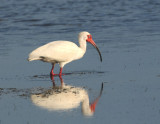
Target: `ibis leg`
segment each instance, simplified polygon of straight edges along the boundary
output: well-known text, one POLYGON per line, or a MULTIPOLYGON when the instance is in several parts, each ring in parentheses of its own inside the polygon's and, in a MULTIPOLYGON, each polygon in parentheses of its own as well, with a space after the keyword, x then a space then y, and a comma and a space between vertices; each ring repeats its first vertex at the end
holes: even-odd
POLYGON ((50 74, 50 75, 54 76, 55 75, 53 71, 54 69, 54 65, 56 64, 52 64, 52 68, 50 74))
POLYGON ((50 76, 60 75, 59 76, 60 78, 63 74, 62 73, 63 68, 61 66, 59 74, 55 74, 53 71, 54 69, 54 65, 56 64, 52 64, 52 70, 51 68, 50 76))
POLYGON ((61 85, 62 87, 64 83, 63 82, 62 76, 59 75, 60 81, 61 81, 61 85))
POLYGON ((60 68, 59 76, 61 77, 62 76, 62 72, 63 68, 60 68))

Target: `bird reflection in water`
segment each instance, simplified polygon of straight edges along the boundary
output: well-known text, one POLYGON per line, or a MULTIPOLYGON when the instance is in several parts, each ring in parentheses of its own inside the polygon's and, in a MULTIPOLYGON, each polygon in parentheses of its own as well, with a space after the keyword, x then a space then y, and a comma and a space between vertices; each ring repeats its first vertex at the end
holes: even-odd
POLYGON ((55 111, 68 110, 75 108, 77 108, 80 104, 82 101, 82 107, 81 105, 83 115, 87 116, 91 116, 94 114, 96 105, 100 98, 103 90, 103 83, 102 83, 99 95, 98 96, 90 105, 89 101, 89 97, 87 92, 84 88, 67 85, 64 83, 62 78, 60 76, 61 84, 60 86, 56 86, 55 84, 54 77, 52 77, 53 87, 41 93, 33 94, 31 95, 31 99, 34 104, 40 107, 45 108, 51 111, 55 111))

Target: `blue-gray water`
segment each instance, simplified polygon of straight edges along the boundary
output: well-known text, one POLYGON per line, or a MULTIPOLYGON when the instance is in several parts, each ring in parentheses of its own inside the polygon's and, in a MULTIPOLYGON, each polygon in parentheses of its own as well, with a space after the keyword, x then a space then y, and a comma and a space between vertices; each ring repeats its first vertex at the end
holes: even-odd
MULTIPOLYGON (((98 123, 107 124, 123 124, 127 123, 132 124, 159 124, 160 120, 160 53, 160 4, 159 0, 98 0, 23 0, 1 0, 0 9, 0 112, 0 124, 9 124, 13 123, 20 124, 41 124, 62 123, 79 124, 84 123, 88 124, 90 123, 94 124, 98 123), (103 81, 104 86, 102 94, 96 107, 95 114, 91 117, 85 117, 81 111, 81 104, 79 107, 65 111, 51 111, 39 107, 32 103, 30 96, 39 89, 46 90, 53 86, 49 76, 51 65, 40 61, 28 62, 27 59, 29 52, 38 47, 53 40, 69 40, 78 43, 78 33, 85 30, 91 33, 102 54, 103 62, 100 62, 98 54, 94 48, 88 44, 87 48, 87 52, 83 58, 68 64, 64 68, 63 73, 73 73, 75 74, 63 76, 64 83, 76 87, 80 87, 87 91, 91 102, 98 94, 103 81)), ((55 77, 56 85, 60 85, 59 77, 55 77)), ((59 66, 56 64, 55 72, 59 72, 59 66)))

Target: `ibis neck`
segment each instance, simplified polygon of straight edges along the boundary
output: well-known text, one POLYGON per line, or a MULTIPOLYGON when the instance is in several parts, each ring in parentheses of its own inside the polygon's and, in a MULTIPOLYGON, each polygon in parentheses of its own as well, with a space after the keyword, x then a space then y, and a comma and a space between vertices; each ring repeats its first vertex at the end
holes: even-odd
POLYGON ((79 41, 80 48, 85 52, 86 52, 86 49, 87 45, 86 41, 80 38, 79 41))
POLYGON ((82 113, 86 116, 92 116, 93 114, 93 113, 90 108, 89 101, 89 99, 87 95, 86 97, 82 102, 82 113))

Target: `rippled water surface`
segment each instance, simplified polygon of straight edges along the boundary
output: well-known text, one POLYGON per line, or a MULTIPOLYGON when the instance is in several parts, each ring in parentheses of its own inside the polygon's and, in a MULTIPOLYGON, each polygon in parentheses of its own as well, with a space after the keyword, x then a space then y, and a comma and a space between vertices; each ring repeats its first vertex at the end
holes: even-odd
MULTIPOLYGON (((95 124, 99 123, 106 124, 122 124, 126 123, 133 124, 159 124, 160 120, 160 53, 160 4, 159 0, 98 0, 32 0, 1 0, 0 9, 0 111, 0 124, 9 124, 13 123, 20 124, 39 124, 62 123, 79 124, 84 123, 88 124, 90 123, 95 124), (51 68, 50 64, 45 63, 38 61, 28 62, 27 59, 29 53, 34 49, 44 44, 54 40, 67 40, 72 41, 78 44, 78 33, 84 30, 90 32, 93 38, 101 52, 103 59, 101 64, 98 54, 94 48, 89 43, 87 46, 87 51, 84 57, 81 59, 70 63, 65 66, 63 72, 68 74, 59 79, 59 77, 54 77, 54 83, 50 78, 49 73, 51 68), (87 111, 89 107, 89 102, 92 107, 96 102, 95 110, 92 114, 87 111), (61 83, 66 85, 62 86, 61 83)), ((55 73, 59 73, 59 66, 56 64, 55 73)))

